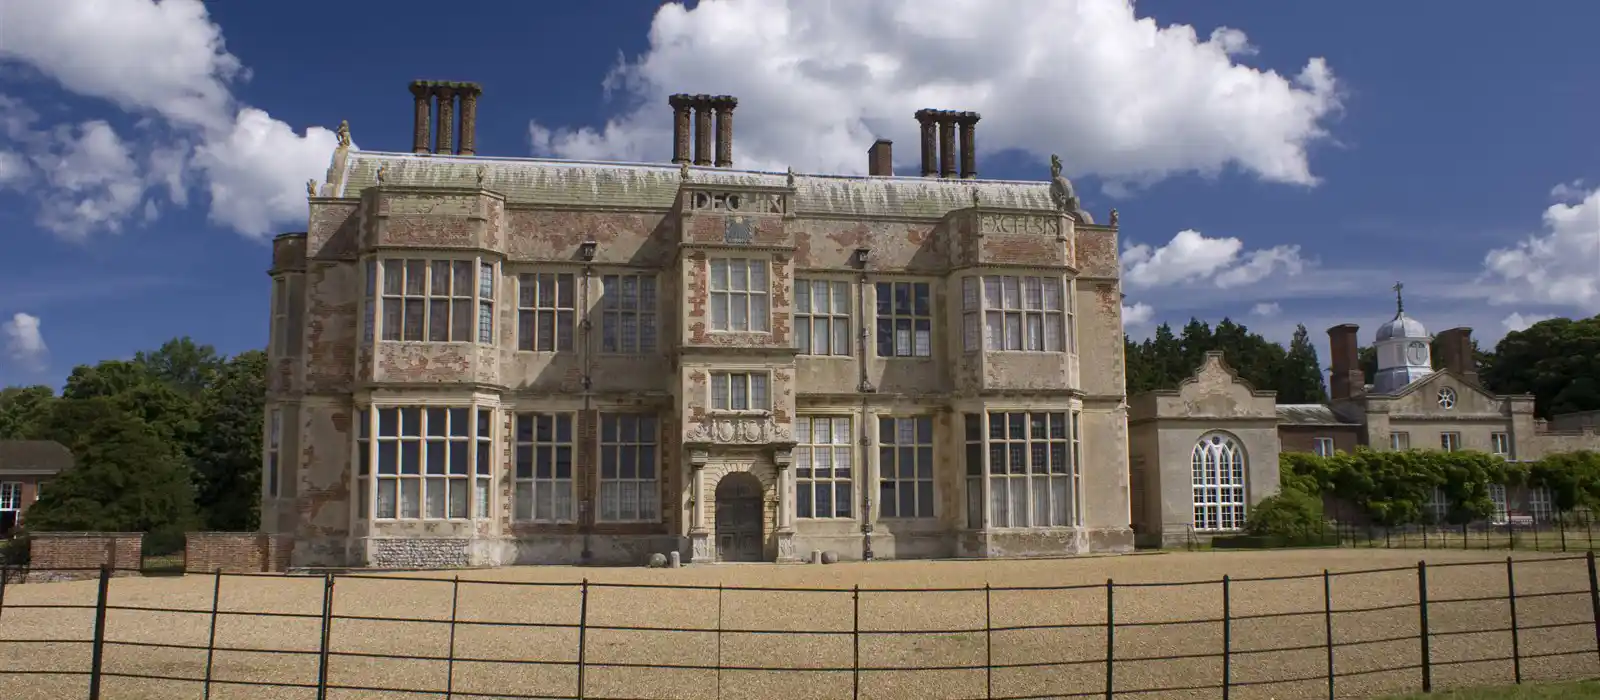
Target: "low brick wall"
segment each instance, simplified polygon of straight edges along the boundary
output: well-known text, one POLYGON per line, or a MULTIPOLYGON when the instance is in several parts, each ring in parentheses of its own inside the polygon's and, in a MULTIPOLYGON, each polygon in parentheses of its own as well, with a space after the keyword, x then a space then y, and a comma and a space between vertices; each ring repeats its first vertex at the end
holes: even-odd
POLYGON ((93 532, 43 532, 31 534, 29 571, 27 581, 32 582, 63 581, 98 578, 97 569, 103 565, 112 566, 114 576, 137 576, 142 565, 142 549, 143 533, 93 532))
POLYGON ((292 537, 288 535, 250 532, 192 532, 186 534, 185 571, 195 573, 208 573, 219 569, 228 573, 282 572, 287 569, 293 545, 292 537))

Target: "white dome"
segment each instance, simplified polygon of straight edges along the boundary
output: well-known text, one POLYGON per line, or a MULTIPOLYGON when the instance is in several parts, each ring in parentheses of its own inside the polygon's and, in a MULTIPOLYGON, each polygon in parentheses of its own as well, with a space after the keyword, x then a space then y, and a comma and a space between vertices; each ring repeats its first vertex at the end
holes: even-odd
POLYGON ((1387 340, 1408 338, 1429 339, 1430 337, 1424 325, 1420 322, 1407 316, 1402 311, 1391 321, 1379 327, 1376 338, 1379 342, 1387 340))

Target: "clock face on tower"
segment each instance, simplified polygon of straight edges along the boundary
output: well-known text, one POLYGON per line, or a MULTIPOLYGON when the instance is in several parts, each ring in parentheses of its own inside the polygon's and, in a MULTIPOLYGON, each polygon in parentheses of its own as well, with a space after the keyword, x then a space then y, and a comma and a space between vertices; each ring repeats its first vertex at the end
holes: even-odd
POLYGON ((1413 341, 1408 346, 1406 352, 1406 356, 1410 364, 1417 365, 1426 364, 1428 360, 1429 348, 1427 344, 1419 341, 1413 341))

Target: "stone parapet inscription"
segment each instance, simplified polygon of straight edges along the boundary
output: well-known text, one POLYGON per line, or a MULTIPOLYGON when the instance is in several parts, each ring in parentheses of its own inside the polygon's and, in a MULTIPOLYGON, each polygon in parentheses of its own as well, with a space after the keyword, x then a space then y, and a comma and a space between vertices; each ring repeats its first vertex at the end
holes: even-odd
POLYGON ((985 213, 979 215, 979 231, 981 235, 1000 234, 1014 234, 1052 236, 1060 235, 1061 229, 1059 216, 1051 215, 1008 214, 985 213))
POLYGON ((772 443, 792 442, 793 438, 788 428, 778 424, 772 416, 739 416, 714 415, 687 424, 684 436, 685 442, 736 445, 762 445, 772 443))
POLYGON ((781 215, 785 213, 786 198, 781 193, 765 192, 741 192, 693 191, 688 194, 688 209, 692 211, 719 211, 733 213, 781 215))

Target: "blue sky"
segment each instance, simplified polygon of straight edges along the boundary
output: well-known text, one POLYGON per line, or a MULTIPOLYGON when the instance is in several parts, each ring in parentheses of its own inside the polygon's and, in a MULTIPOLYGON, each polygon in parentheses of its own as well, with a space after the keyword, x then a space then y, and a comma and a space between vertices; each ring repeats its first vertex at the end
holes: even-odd
POLYGON ((1060 153, 1091 213, 1121 212, 1130 334, 1143 338, 1157 322, 1230 316, 1280 341, 1302 322, 1325 344, 1323 329, 1340 322, 1360 322, 1368 334, 1394 312, 1390 284, 1406 282, 1407 310, 1435 331, 1466 324, 1486 344, 1533 318, 1600 314, 1600 149, 1592 117, 1600 108, 1600 46, 1591 40, 1600 5, 1569 0, 1503 7, 1452 3, 1301 3, 1063 0, 708 1, 684 7, 643 0, 590 3, 449 2, 340 2, 204 3, 188 0, 7 0, 0 30, 0 383, 60 383, 74 365, 127 356, 183 334, 232 353, 266 343, 268 239, 275 233, 305 229, 305 179, 322 179, 338 122, 347 119, 360 149, 408 150, 412 79, 472 80, 484 85, 477 132, 479 153, 667 161, 668 93, 711 92, 737 95, 735 165, 812 172, 865 170, 865 149, 875 137, 894 138, 901 173, 916 169, 913 111, 920 107, 978 110, 979 172, 987 178, 1045 179, 1050 153, 1060 153))

